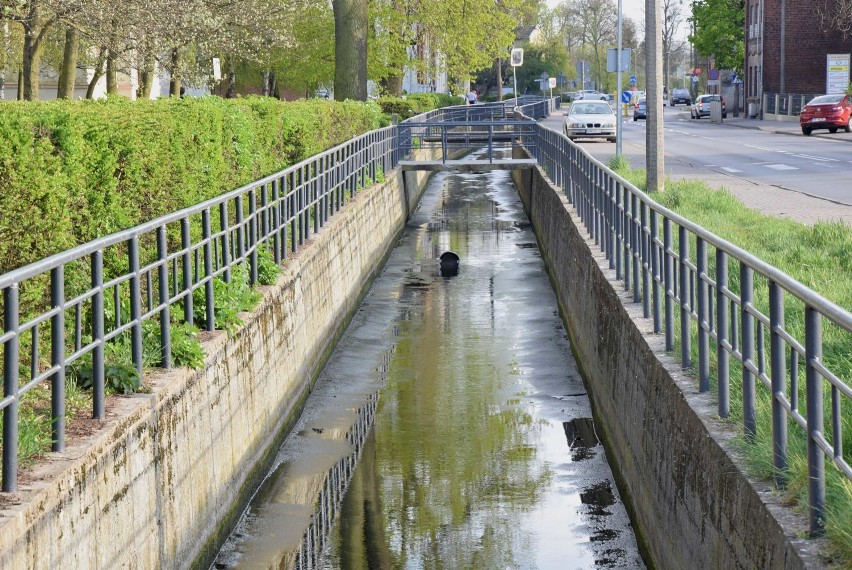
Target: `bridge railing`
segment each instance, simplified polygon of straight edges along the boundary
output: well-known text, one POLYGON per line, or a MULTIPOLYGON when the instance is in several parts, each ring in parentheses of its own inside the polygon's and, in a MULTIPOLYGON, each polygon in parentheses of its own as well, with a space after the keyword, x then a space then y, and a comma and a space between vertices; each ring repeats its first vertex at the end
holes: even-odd
POLYGON ((29 391, 49 389, 53 452, 62 452, 66 444, 66 376, 73 368, 84 368, 93 390, 93 418, 104 418, 106 368, 115 368, 109 357, 118 342, 130 347, 129 373, 141 373, 144 365, 170 368, 174 360, 170 325, 197 325, 208 332, 217 329, 217 312, 230 292, 224 290, 237 271, 245 273, 250 284, 257 283, 265 258, 279 262, 295 252, 361 189, 398 164, 397 127, 392 126, 362 135, 274 174, 216 198, 71 249, 0 276, 2 314, 0 367, 3 383, 2 491, 10 492, 17 489, 20 407, 22 399, 29 391), (156 337, 160 348, 155 362, 143 353, 143 337, 156 337))
POLYGON ((440 150, 443 162, 447 161, 454 149, 487 148, 486 157, 489 162, 493 162, 496 150, 510 150, 520 145, 522 138, 528 148, 535 143, 535 122, 526 120, 476 120, 478 121, 406 122, 399 124, 399 140, 400 156, 405 156, 418 149, 427 149, 440 150))
POLYGON ((741 385, 743 433, 749 443, 770 434, 777 486, 784 487, 788 468, 788 422, 800 427, 807 439, 810 532, 816 536, 822 534, 825 520, 826 458, 850 481, 852 477, 848 452, 844 454, 843 435, 852 435, 848 414, 841 414, 841 407, 852 405, 852 389, 849 382, 848 356, 844 348, 852 337, 852 314, 771 265, 662 206, 559 133, 537 126, 538 143, 529 149, 549 176, 566 194, 592 239, 609 260, 609 265, 636 303, 641 303, 644 317, 652 319, 654 333, 665 333, 666 351, 675 351, 678 343, 682 368, 696 371, 699 392, 708 392, 715 379, 719 417, 728 418, 731 408, 730 389, 733 381, 741 385), (759 424, 757 390, 763 388, 771 398, 770 420, 759 424), (697 344, 697 361, 693 361, 693 343, 697 344))

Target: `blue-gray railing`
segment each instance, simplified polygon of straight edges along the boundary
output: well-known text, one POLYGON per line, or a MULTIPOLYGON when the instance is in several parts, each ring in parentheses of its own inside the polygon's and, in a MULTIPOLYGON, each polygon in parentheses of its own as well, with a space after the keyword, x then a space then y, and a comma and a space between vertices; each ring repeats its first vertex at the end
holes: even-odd
MULTIPOLYGON (((90 358, 94 418, 104 418, 106 350, 115 342, 126 339, 130 346, 132 365, 140 375, 145 365, 143 354, 143 326, 157 323, 160 351, 158 366, 171 368, 173 360, 170 326, 172 322, 195 324, 197 308, 204 307, 199 323, 204 330, 216 330, 216 278, 229 283, 235 268, 246 267, 249 284, 257 284, 264 251, 278 263, 294 252, 360 189, 397 166, 403 150, 399 143, 399 126, 395 125, 367 133, 291 167, 216 198, 74 248, 0 276, 0 284, 3 321, 0 335, 3 389, 2 491, 17 490, 19 408, 23 396, 40 385, 50 383, 52 439, 52 452, 65 450, 65 382, 68 369, 90 358)), ((462 116, 475 120, 509 116, 516 104, 523 104, 530 114, 545 114, 554 104, 535 96, 496 104, 451 107, 428 112, 411 120, 450 121, 462 116)))
POLYGON ((715 344, 718 414, 725 419, 730 413, 731 356, 740 363, 744 436, 752 443, 759 429, 771 429, 777 486, 784 487, 787 468, 787 438, 788 418, 800 427, 807 435, 810 531, 815 537, 823 533, 825 518, 825 457, 829 458, 846 477, 852 480, 852 469, 843 454, 841 403, 852 404, 852 391, 847 379, 840 379, 836 361, 849 357, 843 354, 832 363, 823 359, 824 349, 852 339, 852 314, 772 266, 662 206, 562 135, 536 124, 538 141, 530 150, 551 179, 564 190, 586 228, 636 303, 641 303, 644 316, 653 320, 654 333, 664 332, 667 351, 676 350, 675 333, 679 327, 680 357, 682 368, 695 368, 700 392, 709 392, 711 376, 711 339, 715 344), (771 426, 757 426, 756 386, 761 383, 772 395, 771 426), (830 391, 830 436, 825 431, 823 391, 830 391), (803 367, 805 378, 805 414, 800 407, 800 374, 803 367), (757 308, 754 299, 763 294, 768 296, 768 315, 757 308), (805 310, 798 322, 789 320, 796 305, 805 310), (739 294, 732 282, 729 266, 738 271, 739 294), (824 341, 823 327, 830 327, 831 343, 824 341), (693 363, 692 343, 697 341, 697 363, 693 363))
POLYGON ((493 162, 497 151, 510 151, 520 144, 523 138, 527 147, 535 143, 535 121, 506 119, 504 120, 478 120, 473 122, 459 121, 406 122, 399 125, 399 143, 401 154, 406 155, 417 149, 440 150, 443 163, 448 160, 453 150, 481 147, 486 149, 487 161, 493 162))

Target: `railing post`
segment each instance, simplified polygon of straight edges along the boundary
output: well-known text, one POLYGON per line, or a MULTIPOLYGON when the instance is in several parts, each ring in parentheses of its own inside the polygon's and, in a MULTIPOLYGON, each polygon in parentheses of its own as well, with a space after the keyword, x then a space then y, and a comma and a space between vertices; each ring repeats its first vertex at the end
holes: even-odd
POLYGON ((650 288, 650 271, 651 267, 650 256, 650 247, 649 238, 650 234, 648 226, 648 206, 644 201, 640 201, 639 205, 640 209, 640 228, 642 261, 641 268, 643 280, 642 292, 643 318, 650 318, 651 314, 650 299, 651 295, 650 288))
POLYGON ((696 237, 696 272, 698 327, 698 362, 699 392, 703 393, 709 391, 710 387, 709 329, 710 316, 709 311, 708 285, 707 281, 708 261, 706 242, 702 237, 696 237))
MULTIPOLYGON (((249 262, 249 284, 252 286, 256 285, 258 280, 258 264, 257 241, 257 220, 258 214, 256 202, 256 194, 254 189, 250 189, 247 194, 249 202, 249 219, 248 240, 249 262)), ((319 217, 319 211, 315 212, 319 217)))
POLYGON ((105 387, 104 336, 105 332, 104 317, 103 268, 103 250, 96 250, 91 256, 92 288, 94 292, 92 299, 92 339, 95 344, 92 351, 93 401, 93 419, 103 419, 105 414, 105 387))
MULTIPOLYGON (((191 240, 189 218, 181 218, 181 247, 183 251, 182 256, 182 266, 183 270, 182 281, 182 286, 185 293, 183 297, 184 313, 184 319, 191 327, 194 323, 193 298, 191 289, 192 285, 191 256, 190 250, 191 240)), ((177 281, 177 274, 175 278, 177 281)))
POLYGON ((689 269, 687 265, 689 249, 689 242, 687 229, 681 225, 679 228, 679 260, 680 284, 678 297, 680 306, 681 365, 683 369, 691 368, 691 328, 690 324, 691 318, 691 309, 688 296, 689 286, 689 269))
POLYGON ((64 266, 60 265, 51 270, 51 307, 58 312, 51 319, 51 364, 58 369, 51 377, 52 424, 52 452, 63 452, 65 448, 65 381, 66 377, 65 364, 65 291, 64 266))
POLYGON ((651 208, 650 215, 650 234, 652 273, 652 300, 654 333, 659 333, 662 329, 661 321, 660 284, 661 271, 660 262, 659 248, 657 244, 657 237, 659 232, 658 223, 658 215, 656 211, 651 208))
POLYGON ((805 310, 806 389, 807 400, 808 462, 809 500, 809 522, 811 538, 824 535, 825 513, 825 457, 816 439, 823 436, 824 428, 822 383, 821 376, 813 364, 822 360, 822 333, 821 314, 815 309, 806 305, 805 310))
POLYGON ((641 261, 641 230, 639 222, 639 199, 637 195, 631 193, 631 213, 630 217, 631 227, 631 256, 633 276, 632 275, 633 289, 633 302, 638 303, 641 299, 640 265, 641 261))
POLYGON ((770 316, 770 355, 772 398, 772 416, 773 458, 775 470, 775 483, 780 488, 784 488, 786 484, 787 452, 787 417, 782 401, 785 395, 786 365, 786 349, 785 342, 780 332, 785 327, 784 304, 784 290, 775 282, 771 280, 769 284, 770 316))
POLYGON ((12 334, 11 338, 5 342, 4 347, 3 373, 4 397, 12 397, 13 401, 3 410, 3 424, 2 491, 7 492, 13 492, 17 491, 18 447, 18 427, 19 405, 18 393, 19 387, 19 348, 20 344, 19 331, 19 285, 15 282, 4 289, 4 331, 12 334))
POLYGON ((718 413, 721 418, 727 418, 730 413, 730 382, 729 353, 725 345, 728 340, 729 321, 728 316, 728 298, 726 294, 728 290, 728 256, 724 251, 716 249, 716 282, 717 342, 717 379, 718 401, 718 413))
POLYGON ((207 331, 215 331, 215 317, 213 272, 211 250, 211 236, 210 213, 209 209, 205 208, 202 213, 202 229, 204 260, 205 298, 206 319, 205 326, 207 331))
POLYGON ((753 442, 756 434, 755 389, 755 378, 750 366, 753 366, 754 346, 754 317, 751 312, 753 297, 753 269, 741 262, 740 270, 741 304, 740 308, 741 316, 741 344, 743 391, 743 409, 744 431, 746 441, 753 442))
MULTIPOLYGON (((139 273, 140 269, 138 236, 134 236, 129 240, 128 247, 129 266, 130 276, 130 292, 131 346, 132 359, 137 370, 141 377, 143 365, 142 342, 141 307, 141 297, 140 278, 139 273)), ((116 306, 116 312, 120 308, 116 306)))
POLYGON ((157 248, 159 264, 158 271, 159 286, 160 320, 161 364, 162 368, 171 368, 172 364, 171 352, 170 317, 170 313, 168 279, 168 267, 167 263, 168 257, 166 227, 162 226, 157 228, 157 248))

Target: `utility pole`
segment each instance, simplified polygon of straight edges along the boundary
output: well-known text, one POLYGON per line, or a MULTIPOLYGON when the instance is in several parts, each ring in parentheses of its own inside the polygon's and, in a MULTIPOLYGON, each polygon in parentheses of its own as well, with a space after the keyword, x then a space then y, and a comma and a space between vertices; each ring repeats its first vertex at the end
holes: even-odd
POLYGON ((617 120, 616 123, 616 156, 622 155, 622 110, 623 104, 620 99, 623 87, 622 82, 621 55, 623 46, 622 23, 622 0, 618 0, 617 7, 617 36, 616 67, 617 76, 616 109, 617 120))
POLYGON ((660 0, 645 0, 645 8, 646 20, 645 24, 646 68, 646 103, 647 107, 646 130, 646 187, 647 193, 664 190, 664 148, 663 129, 662 80, 662 48, 661 5, 660 0))

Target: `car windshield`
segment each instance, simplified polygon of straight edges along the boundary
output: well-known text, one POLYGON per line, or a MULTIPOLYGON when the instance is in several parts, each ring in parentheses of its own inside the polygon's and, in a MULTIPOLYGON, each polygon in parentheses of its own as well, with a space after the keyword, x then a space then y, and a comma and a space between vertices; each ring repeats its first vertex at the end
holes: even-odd
POLYGON ((673 90, 673 94, 676 95, 680 96, 681 95, 688 94, 688 90, 687 90, 683 88, 677 88, 673 90))
POLYGON ((608 104, 603 102, 597 103, 591 102, 589 103, 575 103, 571 108, 569 114, 612 114, 612 111, 608 104))
POLYGON ((808 105, 831 104, 838 103, 844 98, 844 94, 833 94, 831 95, 825 95, 816 97, 809 102, 808 105))

